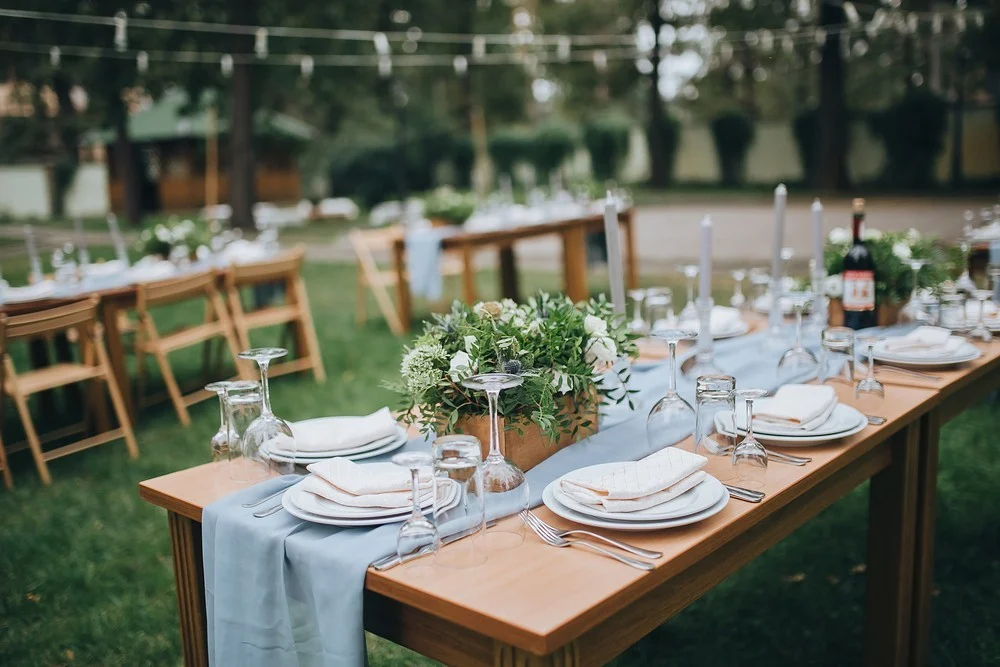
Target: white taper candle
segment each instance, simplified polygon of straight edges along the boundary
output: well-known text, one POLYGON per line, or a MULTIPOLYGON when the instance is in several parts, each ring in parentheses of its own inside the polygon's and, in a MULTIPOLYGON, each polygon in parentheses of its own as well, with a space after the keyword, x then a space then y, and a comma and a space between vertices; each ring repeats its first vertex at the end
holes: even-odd
POLYGON ((824 244, 823 221, 823 206, 817 197, 812 204, 811 209, 814 239, 814 249, 815 271, 823 270, 824 266, 823 252, 824 244))
POLYGON ((783 242, 785 219, 785 213, 787 194, 787 187, 783 184, 779 184, 775 189, 774 201, 775 215, 775 223, 773 247, 772 269, 771 280, 779 280, 782 274, 782 268, 781 251, 783 246, 783 242))
POLYGON ((702 220, 700 224, 700 253, 699 276, 699 291, 698 295, 700 299, 711 298, 712 250, 712 240, 713 226, 710 216, 706 215, 702 220))
POLYGON ((607 259, 611 296, 614 312, 618 315, 625 315, 625 297, 623 264, 620 239, 620 228, 618 218, 618 205, 609 190, 605 201, 604 216, 604 225, 606 241, 607 259))

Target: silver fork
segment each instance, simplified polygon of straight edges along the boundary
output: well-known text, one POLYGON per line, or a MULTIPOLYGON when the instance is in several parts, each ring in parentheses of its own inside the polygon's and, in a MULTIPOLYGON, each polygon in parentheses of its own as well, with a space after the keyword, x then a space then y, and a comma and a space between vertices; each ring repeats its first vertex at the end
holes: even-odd
POLYGON ((657 551, 648 550, 586 530, 576 529, 560 530, 546 523, 546 522, 526 509, 527 521, 534 522, 541 527, 549 530, 557 536, 564 539, 572 535, 584 535, 598 540, 615 547, 634 554, 641 557, 655 559, 661 558, 663 554, 657 551))
POLYGON ((567 547, 582 547, 614 559, 633 568, 648 571, 655 569, 655 564, 625 556, 590 542, 577 539, 572 541, 558 536, 552 531, 539 526, 532 521, 526 511, 521 511, 518 516, 544 542, 549 545, 562 548, 567 547))
MULTIPOLYGON (((804 466, 813 460, 809 457, 804 457, 796 456, 780 452, 765 448, 769 458, 777 462, 798 466, 804 466)), ((731 455, 733 447, 729 447, 721 452, 725 455, 731 455)))

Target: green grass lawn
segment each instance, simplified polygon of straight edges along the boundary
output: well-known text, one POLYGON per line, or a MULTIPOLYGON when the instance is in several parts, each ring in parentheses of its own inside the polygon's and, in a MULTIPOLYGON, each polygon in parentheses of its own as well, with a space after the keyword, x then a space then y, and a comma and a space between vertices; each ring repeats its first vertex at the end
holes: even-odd
MULTIPOLYGON (((0 665, 178 665, 181 660, 165 512, 138 500, 138 481, 208 461, 210 437, 217 427, 217 406, 209 402, 193 407, 193 425, 185 430, 166 405, 143 412, 137 433, 142 456, 130 462, 122 442, 100 447, 52 462, 53 486, 43 489, 25 453, 13 455, 16 490, 0 494, 0 665)), ((786 665, 846 666, 860 664, 865 574, 867 491, 862 487, 760 557, 626 653, 615 664, 623 666, 786 665)), ((1000 451, 996 446, 1000 409, 986 404, 974 408, 945 428, 942 444, 937 579, 931 665, 986 665, 1000 662, 1000 515, 990 499, 1000 473, 1000 451)), ((401 344, 378 319, 359 329, 353 322, 354 270, 350 266, 308 264, 305 273, 329 379, 320 387, 307 375, 281 377, 272 382, 274 411, 288 419, 366 412, 395 401, 379 384, 397 373, 401 344)), ((373 667, 433 664, 383 640, 371 637, 369 649, 373 667)), ((200 352, 176 358, 180 376, 197 381, 200 352)), ((528 275, 524 285, 557 288, 557 276, 528 275)), ((20 429, 12 412, 3 414, 4 439, 10 441, 20 429)), ((19 279, 25 267, 13 261, 4 272, 19 279)), ((493 275, 482 274, 483 294, 493 293, 493 275)), ((167 313, 174 320, 192 313, 167 313)))

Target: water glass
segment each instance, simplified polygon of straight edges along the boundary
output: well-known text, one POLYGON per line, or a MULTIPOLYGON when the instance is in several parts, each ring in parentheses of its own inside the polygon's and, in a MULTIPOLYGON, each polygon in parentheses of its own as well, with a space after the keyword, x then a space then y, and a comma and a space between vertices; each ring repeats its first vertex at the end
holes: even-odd
POLYGON ((939 320, 941 327, 952 329, 964 329, 967 325, 966 320, 965 299, 963 295, 959 294, 943 294, 940 299, 939 320))
POLYGON ((397 554, 401 560, 427 549, 436 550, 440 544, 440 539, 436 526, 423 515, 421 504, 420 470, 433 464, 430 453, 418 451, 398 453, 391 459, 394 464, 408 469, 411 475, 411 490, 412 507, 410 516, 400 528, 397 537, 397 554))
POLYGON ((821 335, 821 346, 819 364, 819 382, 823 384, 834 381, 845 382, 853 386, 855 379, 855 342, 854 331, 847 327, 831 327, 824 330, 821 335))
POLYGON ((262 396, 259 383, 255 381, 235 381, 230 383, 226 390, 225 397, 228 422, 231 436, 228 454, 229 466, 229 475, 232 480, 240 482, 255 482, 266 478, 269 474, 268 462, 256 446, 249 446, 244 434, 254 420, 260 416, 262 409, 262 396))
MULTIPOLYGON (((716 456, 729 457, 735 444, 735 435, 728 435, 718 429, 717 415, 728 416, 734 414, 736 381, 732 375, 706 375, 696 378, 696 411, 694 436, 695 452, 707 457, 716 456)), ((719 469, 730 476, 717 476, 723 482, 735 477, 730 464, 719 469)))
POLYGON ((659 288, 650 288, 646 290, 645 300, 646 320, 650 334, 658 329, 668 328, 672 325, 674 318, 672 304, 672 291, 668 288, 663 287, 659 288))
POLYGON ((481 443, 476 437, 469 435, 447 435, 436 438, 432 447, 435 493, 433 519, 440 535, 445 537, 461 532, 470 534, 442 550, 438 550, 435 559, 435 566, 451 569, 466 569, 486 563, 488 555, 481 542, 485 524, 485 507, 481 466, 481 443), (455 501, 447 491, 447 485, 456 485, 460 497, 455 501))

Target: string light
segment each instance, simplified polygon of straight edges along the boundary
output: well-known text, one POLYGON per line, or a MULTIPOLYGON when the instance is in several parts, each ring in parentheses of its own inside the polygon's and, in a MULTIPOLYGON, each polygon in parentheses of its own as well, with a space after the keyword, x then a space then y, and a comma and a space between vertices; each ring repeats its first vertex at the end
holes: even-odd
POLYGON ((312 56, 308 55, 302 57, 300 64, 300 68, 301 76, 305 79, 310 79, 313 73, 315 65, 315 62, 312 56))
POLYGON ((486 54, 486 40, 484 36, 480 35, 476 35, 473 39, 472 44, 472 50, 473 58, 478 59, 484 58, 486 54))
POLYGON ((136 62, 137 70, 140 74, 144 74, 148 72, 149 66, 149 57, 147 51, 138 51, 136 58, 136 62))
POLYGON ((379 76, 383 78, 389 78, 392 73, 392 59, 389 55, 384 55, 379 57, 377 65, 379 76))
POLYGON ((849 23, 854 24, 858 24, 860 21, 860 16, 856 8, 852 2, 843 2, 842 8, 849 23))
POLYGON ((463 76, 467 73, 468 67, 468 61, 466 57, 462 55, 457 55, 453 60, 453 66, 455 71, 458 76, 463 76))
POLYGON ((221 72, 223 76, 228 78, 232 75, 234 64, 234 57, 230 54, 225 54, 221 57, 220 62, 221 72))
POLYGON ((820 46, 824 46, 826 41, 827 34, 825 29, 821 28, 817 28, 814 32, 814 36, 816 43, 820 46))
POLYGON ((127 49, 127 17, 124 11, 119 11, 114 16, 114 25, 115 29, 114 38, 114 46, 117 51, 122 52, 127 49))
POLYGON ((376 53, 383 56, 390 54, 390 47, 388 38, 384 33, 378 32, 373 35, 372 39, 376 53))
POLYGON ((608 61, 606 52, 602 50, 598 50, 593 53, 593 63, 597 71, 603 73, 607 68, 608 61))
POLYGON ((264 59, 268 57, 268 28, 260 27, 255 32, 254 52, 257 58, 264 59))
POLYGON ((50 63, 53 68, 59 68, 61 60, 61 49, 57 46, 52 46, 49 50, 50 63))
POLYGON ((560 61, 565 62, 569 61, 571 50, 571 41, 569 37, 564 36, 560 36, 557 46, 557 57, 560 61))

